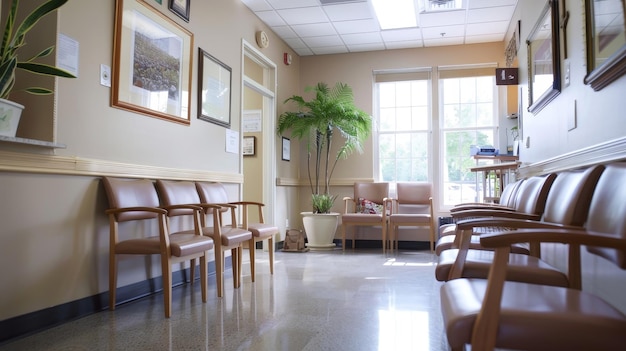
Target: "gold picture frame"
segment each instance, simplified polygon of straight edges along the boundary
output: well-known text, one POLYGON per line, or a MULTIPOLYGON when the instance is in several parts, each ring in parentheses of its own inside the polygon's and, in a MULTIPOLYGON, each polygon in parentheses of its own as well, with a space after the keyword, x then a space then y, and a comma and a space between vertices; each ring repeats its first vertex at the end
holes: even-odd
POLYGON ((587 53, 587 75, 584 80, 585 84, 589 84, 595 91, 599 91, 626 73, 626 6, 624 0, 585 0, 587 53))
POLYGON ((180 26, 156 9, 138 0, 117 0, 115 16, 114 52, 111 106, 157 118, 186 125, 190 124, 191 82, 193 34, 180 26))

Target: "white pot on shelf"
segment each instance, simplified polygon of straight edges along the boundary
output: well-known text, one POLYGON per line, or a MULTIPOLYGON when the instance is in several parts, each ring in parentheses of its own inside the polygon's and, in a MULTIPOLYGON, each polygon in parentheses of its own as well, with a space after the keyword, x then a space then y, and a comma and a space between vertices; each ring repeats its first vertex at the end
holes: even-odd
POLYGON ((333 242, 338 223, 339 213, 333 213, 325 214, 309 212, 302 212, 303 222, 308 243, 307 242, 307 247, 312 250, 330 250, 334 249, 336 245, 333 242))
POLYGON ((4 99, 0 99, 0 135, 5 136, 11 137, 15 137, 21 116, 22 111, 24 108, 24 106, 9 100, 4 99))

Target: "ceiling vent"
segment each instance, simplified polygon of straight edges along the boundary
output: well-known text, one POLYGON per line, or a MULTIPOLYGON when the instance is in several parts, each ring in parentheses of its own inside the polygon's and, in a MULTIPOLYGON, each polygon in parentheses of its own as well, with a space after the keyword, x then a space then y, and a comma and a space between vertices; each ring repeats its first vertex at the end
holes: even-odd
POLYGON ((323 5, 331 5, 349 3, 357 3, 366 2, 366 0, 320 0, 320 3, 323 5))

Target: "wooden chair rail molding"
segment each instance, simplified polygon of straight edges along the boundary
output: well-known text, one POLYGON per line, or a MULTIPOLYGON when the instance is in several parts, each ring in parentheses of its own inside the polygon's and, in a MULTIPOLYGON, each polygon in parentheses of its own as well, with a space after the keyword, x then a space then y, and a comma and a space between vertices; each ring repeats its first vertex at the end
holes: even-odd
MULTIPOLYGON (((330 185, 333 187, 346 186, 352 187, 355 183, 370 183, 376 181, 372 178, 339 178, 332 180, 330 185)), ((310 186, 308 179, 303 179, 283 177, 278 177, 276 180, 276 186, 283 186, 306 187, 310 186)))
POLYGON ((618 161, 626 160, 626 137, 623 137, 594 145, 531 164, 522 164, 517 171, 519 178, 527 178, 531 176, 540 175, 572 169, 581 168, 599 164, 605 164, 618 161))
POLYGON ((104 160, 65 156, 21 153, 4 151, 0 151, 0 171, 7 172, 13 172, 49 174, 106 176, 135 178, 205 181, 242 184, 244 179, 242 174, 206 171, 153 166, 137 164, 133 164, 104 160))

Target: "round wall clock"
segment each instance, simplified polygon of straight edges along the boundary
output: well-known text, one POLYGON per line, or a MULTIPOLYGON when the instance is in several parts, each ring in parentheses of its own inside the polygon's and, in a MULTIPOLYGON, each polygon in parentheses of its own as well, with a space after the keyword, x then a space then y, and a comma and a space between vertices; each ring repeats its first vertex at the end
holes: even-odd
POLYGON ((257 31, 256 34, 256 39, 257 45, 261 48, 267 48, 269 45, 269 38, 266 32, 262 31, 257 31))

